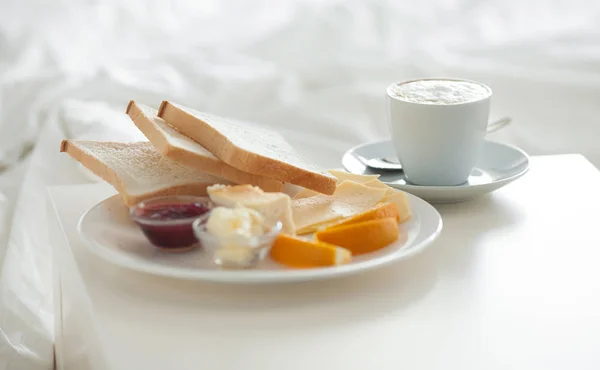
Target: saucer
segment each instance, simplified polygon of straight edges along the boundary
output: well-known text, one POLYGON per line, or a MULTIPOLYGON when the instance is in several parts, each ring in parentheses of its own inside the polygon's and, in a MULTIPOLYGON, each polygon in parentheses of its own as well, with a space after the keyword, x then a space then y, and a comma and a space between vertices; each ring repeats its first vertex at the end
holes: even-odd
POLYGON ((411 184, 407 182, 403 172, 396 170, 392 171, 378 170, 367 167, 364 162, 374 158, 396 157, 391 140, 365 143, 352 148, 345 153, 342 159, 342 165, 348 171, 355 174, 380 174, 380 180, 390 186, 407 192, 433 203, 455 203, 468 200, 496 190, 521 177, 529 170, 529 156, 523 151, 513 146, 493 141, 485 141, 476 167, 464 184, 453 186, 424 186, 411 184))

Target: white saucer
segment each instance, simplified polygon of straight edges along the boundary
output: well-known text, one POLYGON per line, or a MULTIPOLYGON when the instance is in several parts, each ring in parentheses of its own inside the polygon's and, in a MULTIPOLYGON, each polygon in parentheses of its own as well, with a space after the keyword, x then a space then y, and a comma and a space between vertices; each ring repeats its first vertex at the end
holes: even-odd
POLYGON ((181 279, 185 279, 244 284, 251 283, 277 283, 326 279, 359 273, 405 259, 421 251, 432 243, 440 234, 442 227, 441 215, 429 203, 409 194, 409 200, 413 215, 412 219, 400 225, 401 235, 400 239, 379 251, 355 257, 350 264, 328 268, 300 269, 289 269, 268 259, 260 263, 256 268, 247 270, 222 270, 212 262, 212 256, 201 249, 183 253, 169 253, 160 251, 149 243, 138 227, 130 218, 128 210, 118 195, 108 198, 89 209, 80 219, 78 230, 88 248, 94 253, 108 261, 123 267, 147 273, 181 279))
POLYGON ((380 174, 380 180, 389 186, 406 191, 433 203, 455 203, 465 201, 496 190, 521 177, 529 170, 529 156, 523 151, 513 146, 487 140, 483 146, 481 155, 476 167, 471 174, 467 182, 456 186, 421 186, 407 183, 403 171, 392 171, 376 170, 366 166, 363 161, 375 158, 396 157, 392 143, 387 140, 362 144, 348 150, 342 158, 342 165, 348 171, 355 174, 380 174))

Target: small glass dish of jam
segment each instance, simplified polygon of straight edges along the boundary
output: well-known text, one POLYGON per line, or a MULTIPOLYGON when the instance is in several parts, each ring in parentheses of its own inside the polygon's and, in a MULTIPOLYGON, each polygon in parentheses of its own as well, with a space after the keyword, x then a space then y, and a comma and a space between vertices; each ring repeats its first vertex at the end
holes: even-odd
POLYGON ((185 196, 166 196, 148 199, 130 208, 130 214, 133 220, 137 223, 144 234, 151 243, 162 250, 173 252, 183 252, 199 246, 192 227, 193 222, 199 217, 207 213, 213 208, 213 204, 208 197, 185 196))
MULTIPOLYGON (((223 268, 240 269, 245 269, 254 267, 267 256, 274 242, 282 230, 282 223, 277 221, 274 225, 256 224, 252 225, 253 230, 261 229, 259 234, 240 233, 236 227, 248 226, 248 219, 231 217, 231 213, 227 219, 216 218, 212 220, 212 228, 216 223, 220 234, 211 233, 211 216, 215 216, 225 207, 217 207, 194 221, 193 228, 196 236, 206 252, 211 253, 214 263, 223 268)), ((240 209, 229 209, 228 212, 236 212, 240 209)))

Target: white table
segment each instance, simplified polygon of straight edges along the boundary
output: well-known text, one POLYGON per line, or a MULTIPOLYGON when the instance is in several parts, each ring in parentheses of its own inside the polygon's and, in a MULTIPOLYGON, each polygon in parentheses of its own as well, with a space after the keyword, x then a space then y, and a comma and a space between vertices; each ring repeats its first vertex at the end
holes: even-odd
POLYGON ((580 155, 534 157, 529 175, 487 197, 475 201, 438 207, 445 221, 441 239, 423 253, 405 262, 350 278, 303 284, 241 287, 169 280, 135 273, 111 265, 87 252, 76 232, 77 220, 86 209, 114 192, 104 184, 50 188, 50 235, 55 253, 57 312, 57 365, 63 370, 254 369, 260 370, 363 369, 528 369, 600 369, 600 173, 580 155))

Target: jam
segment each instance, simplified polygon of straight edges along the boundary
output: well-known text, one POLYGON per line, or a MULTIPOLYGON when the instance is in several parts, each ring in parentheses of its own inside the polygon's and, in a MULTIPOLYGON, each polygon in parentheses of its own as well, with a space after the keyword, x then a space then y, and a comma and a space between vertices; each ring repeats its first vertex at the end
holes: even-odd
POLYGON ((192 217, 198 217, 209 211, 209 208, 202 204, 195 203, 191 204, 170 204, 149 206, 142 210, 140 217, 150 220, 157 220, 161 221, 185 219, 192 217))
POLYGON ((152 244, 160 248, 171 250, 186 250, 192 248, 198 243, 191 225, 195 219, 208 212, 212 207, 208 198, 196 197, 180 197, 174 197, 156 198, 145 201, 132 208, 131 213, 133 219, 140 227, 143 233, 152 244))

